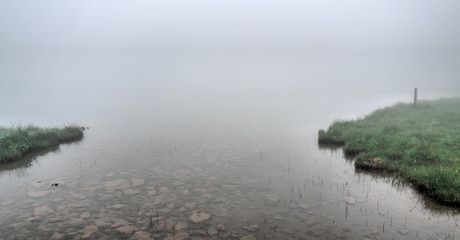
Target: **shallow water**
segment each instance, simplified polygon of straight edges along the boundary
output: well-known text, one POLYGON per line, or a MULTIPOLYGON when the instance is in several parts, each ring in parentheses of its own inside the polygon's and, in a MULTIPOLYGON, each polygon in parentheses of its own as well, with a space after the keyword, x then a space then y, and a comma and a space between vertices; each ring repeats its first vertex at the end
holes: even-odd
MULTIPOLYGON (((356 118, 374 109, 405 100, 400 94, 410 83, 395 90, 393 85, 362 94, 355 84, 347 89, 347 81, 355 77, 343 63, 348 61, 323 58, 305 60, 304 56, 222 56, 149 59, 144 57, 128 58, 124 57, 80 60, 76 57, 27 59, 25 65, 43 68, 44 78, 53 77, 54 62, 58 61, 87 80, 71 79, 71 90, 61 86, 58 92, 70 93, 77 89, 83 97, 73 95, 63 102, 21 103, 6 109, 1 121, 2 125, 31 122, 43 126, 73 123, 89 126, 82 141, 61 146, 51 152, 28 156, 22 161, 0 166, 0 239, 227 239, 307 239, 454 239, 459 236, 458 226, 460 219, 456 209, 441 206, 425 198, 410 187, 378 174, 354 170, 353 160, 345 159, 340 148, 324 148, 317 145, 317 130, 328 126, 335 118, 356 118), (104 79, 95 87, 91 87, 94 76, 104 79), (27 108, 31 103, 35 111, 27 108)), ((412 86, 410 86, 407 100, 411 100, 412 86)), ((369 88, 374 84, 369 82, 361 86, 369 88)), ((45 83, 42 90, 33 92, 48 91, 45 83)))
POLYGON ((381 175, 355 171, 352 160, 345 159, 340 149, 319 148, 316 143, 315 129, 288 129, 274 128, 245 130, 231 129, 179 129, 159 134, 148 129, 142 133, 133 133, 130 129, 96 125, 85 131, 85 138, 80 142, 63 146, 57 151, 12 165, 6 165, 0 174, 1 190, 0 227, 2 239, 79 239, 124 238, 146 236, 161 240, 173 235, 178 239, 197 237, 201 238, 236 239, 249 235, 259 239, 422 239, 453 238, 459 236, 457 224, 460 219, 455 210, 437 205, 422 197, 410 188, 381 175), (209 219, 193 223, 191 216, 209 215, 209 219))

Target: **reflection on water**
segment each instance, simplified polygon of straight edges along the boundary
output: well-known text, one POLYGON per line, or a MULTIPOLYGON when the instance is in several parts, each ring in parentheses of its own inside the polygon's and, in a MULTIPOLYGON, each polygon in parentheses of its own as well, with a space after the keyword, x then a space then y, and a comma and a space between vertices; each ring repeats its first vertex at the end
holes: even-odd
POLYGON ((205 239, 277 239, 389 239, 409 238, 432 239, 442 238, 453 239, 458 234, 457 223, 459 219, 456 210, 430 203, 411 189, 383 175, 355 170, 352 161, 344 159, 341 149, 318 148, 315 135, 296 129, 290 131, 279 129, 198 131, 175 130, 158 132, 151 128, 133 129, 96 126, 85 132, 85 139, 77 145, 65 145, 58 151, 38 157, 37 161, 25 160, 18 175, 18 169, 4 169, 1 175, 0 189, 2 193, 0 201, 0 228, 3 239, 98 239, 102 238, 205 239))
MULTIPOLYGON (((25 154, 22 158, 15 161, 6 163, 2 163, 0 166, 0 176, 6 173, 10 174, 14 173, 19 176, 24 176, 24 175, 27 171, 28 168, 33 166, 35 164, 33 163, 39 164, 39 162, 34 161, 40 158, 40 157, 45 155, 51 152, 59 153, 60 149, 59 145, 56 146, 52 146, 45 149, 39 151, 35 151, 31 153, 25 154)), ((70 143, 63 143, 60 145, 70 145, 77 144, 82 140, 78 140, 70 143)))

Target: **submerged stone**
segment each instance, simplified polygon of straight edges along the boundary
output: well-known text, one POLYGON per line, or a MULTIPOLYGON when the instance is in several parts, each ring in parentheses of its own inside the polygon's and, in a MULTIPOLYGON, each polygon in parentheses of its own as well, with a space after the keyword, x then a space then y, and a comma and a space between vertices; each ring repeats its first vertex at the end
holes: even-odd
POLYGON ((80 215, 80 217, 84 219, 90 218, 90 216, 91 216, 89 212, 85 212, 80 215))
POLYGON ((137 228, 131 225, 127 225, 129 226, 123 226, 116 228, 117 231, 125 234, 132 234, 136 229, 137 231, 137 228))
POLYGON ((211 216, 212 215, 202 212, 200 213, 196 212, 192 214, 189 218, 192 222, 197 223, 198 223, 208 220, 211 216))
POLYGON ((98 231, 98 227, 94 225, 88 225, 90 226, 86 226, 82 231, 81 229, 81 233, 83 233, 83 236, 80 237, 83 239, 89 238, 93 233, 94 233, 98 231))
POLYGON ((111 181, 107 181, 103 183, 103 187, 106 188, 113 188, 125 186, 129 185, 127 181, 123 179, 119 178, 111 181))
POLYGON ((254 232, 259 230, 261 228, 256 224, 252 224, 252 225, 241 227, 244 229, 250 232, 254 232))
POLYGON ((196 204, 195 202, 187 202, 185 205, 186 207, 190 209, 190 208, 194 208, 196 204))
POLYGON ((34 192, 29 192, 27 195, 29 196, 27 197, 36 198, 42 197, 48 194, 50 192, 48 191, 36 191, 34 192))
POLYGON ((145 181, 144 179, 134 178, 130 180, 133 182, 133 187, 135 187, 139 186, 144 185, 145 181))
POLYGON ((127 189, 123 191, 123 194, 129 196, 138 194, 142 191, 134 189, 133 189, 127 189))
POLYGON ((138 231, 133 234, 133 236, 129 239, 132 240, 153 240, 153 238, 152 238, 150 233, 143 231, 138 231))
POLYGON ((116 205, 112 205, 111 208, 118 209, 120 209, 124 207, 126 205, 122 204, 114 204, 116 205))
POLYGON ((102 218, 98 219, 94 220, 94 221, 96 225, 97 226, 99 227, 104 226, 108 226, 112 224, 110 222, 109 224, 109 219, 107 218, 102 218))
POLYGON ((168 187, 161 187, 160 189, 159 187, 159 192, 163 194, 169 193, 169 191, 168 187))
POLYGON ((302 203, 301 203, 297 205, 299 206, 297 207, 304 209, 304 210, 308 210, 310 208, 309 205, 302 203))
POLYGON ((354 205, 356 202, 355 198, 351 197, 344 197, 344 200, 350 205, 354 205))
POLYGON ((407 235, 409 232, 409 230, 405 229, 399 229, 398 232, 399 233, 402 235, 407 235))
POLYGON ((173 236, 169 236, 163 239, 164 240, 184 240, 190 237, 191 236, 187 233, 183 232, 179 233, 178 233, 173 236))
POLYGON ((246 235, 248 236, 244 236, 239 239, 241 240, 256 240, 256 238, 251 235, 246 235))
POLYGON ((182 221, 178 222, 175 226, 175 229, 179 231, 184 230, 188 228, 188 224, 186 222, 182 221))
POLYGON ((225 226, 219 223, 218 225, 217 223, 217 228, 221 231, 226 231, 226 230, 225 226))
POLYGON ((122 219, 116 218, 112 220, 114 220, 114 224, 113 222, 112 227, 125 226, 130 224, 126 221, 122 219))
POLYGON ((70 225, 74 225, 72 226, 83 224, 85 222, 84 219, 80 218, 74 218, 70 219, 67 223, 70 225))
POLYGON ((40 216, 49 214, 54 212, 55 211, 47 206, 39 206, 41 207, 36 207, 34 210, 34 215, 36 216, 40 216))
POLYGON ((208 235, 212 237, 216 236, 218 233, 216 229, 212 227, 208 229, 208 235))
POLYGON ((269 203, 274 204, 272 203, 276 203, 280 201, 280 197, 278 195, 271 193, 273 194, 269 194, 265 196, 264 200, 269 203))
POLYGON ((58 240, 63 238, 64 236, 64 235, 58 232, 55 232, 50 238, 50 240, 58 240))
POLYGON ((209 193, 205 193, 204 195, 203 193, 203 197, 207 199, 209 199, 213 198, 213 195, 209 193))
POLYGON ((94 200, 88 199, 84 199, 86 200, 83 200, 77 203, 69 205, 76 208, 82 208, 86 207, 85 208, 90 206, 95 205, 96 202, 94 200))

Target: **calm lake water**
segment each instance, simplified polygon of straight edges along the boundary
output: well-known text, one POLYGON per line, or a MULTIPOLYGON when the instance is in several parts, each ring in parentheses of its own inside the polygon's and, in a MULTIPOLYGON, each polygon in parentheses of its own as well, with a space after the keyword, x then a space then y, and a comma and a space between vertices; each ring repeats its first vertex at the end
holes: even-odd
MULTIPOLYGON (((403 93, 404 86, 394 89, 381 82, 378 90, 372 90, 370 83, 362 83, 369 91, 360 92, 357 84, 346 84, 355 75, 343 74, 344 80, 333 82, 340 77, 330 72, 346 73, 348 68, 322 64, 329 59, 315 61, 293 56, 273 57, 198 56, 154 58, 111 58, 93 57, 89 62, 76 57, 53 57, 29 60, 25 66, 37 64, 51 72, 40 76, 54 79, 70 77, 69 84, 51 80, 35 86, 45 92, 34 95, 34 99, 45 98, 43 105, 30 100, 32 107, 19 101, 17 107, 4 110, 3 125, 34 123, 41 126, 60 126, 74 123, 88 127, 82 141, 63 145, 51 152, 30 156, 18 162, 0 166, 0 239, 255 239, 453 239, 460 237, 458 226, 460 219, 457 209, 439 206, 412 189, 383 175, 355 170, 352 159, 345 159, 340 148, 326 148, 317 146, 317 130, 328 126, 335 118, 358 118, 376 108, 390 105, 398 101, 410 101, 412 88, 403 93), (64 63, 59 71, 51 67, 60 60, 64 63), (93 86, 88 78, 101 78, 93 86), (58 86, 52 91, 46 92, 49 86, 58 86), (65 75, 70 68, 73 74, 65 75)), ((344 60, 337 57, 329 60, 339 62, 344 60)))

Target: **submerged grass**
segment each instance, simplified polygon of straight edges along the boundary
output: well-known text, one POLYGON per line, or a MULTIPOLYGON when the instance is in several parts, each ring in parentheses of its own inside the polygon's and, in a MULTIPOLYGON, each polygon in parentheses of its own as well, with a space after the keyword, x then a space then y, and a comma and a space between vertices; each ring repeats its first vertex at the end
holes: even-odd
POLYGON ((429 101, 420 101, 415 108, 412 104, 399 103, 393 106, 377 110, 363 118, 351 121, 336 121, 326 131, 320 130, 318 134, 318 144, 342 144, 345 154, 355 156, 355 167, 363 169, 380 170, 394 173, 396 177, 404 179, 411 183, 418 189, 434 199, 445 204, 460 206, 460 98, 454 98, 429 101))
POLYGON ((67 126, 61 129, 57 128, 49 128, 47 129, 34 126, 29 126, 25 127, 19 126, 20 127, 6 128, 0 127, 0 163, 11 162, 20 158, 26 154, 37 151, 56 146, 63 143, 81 139, 83 136, 83 131, 80 127, 74 126, 67 126))

